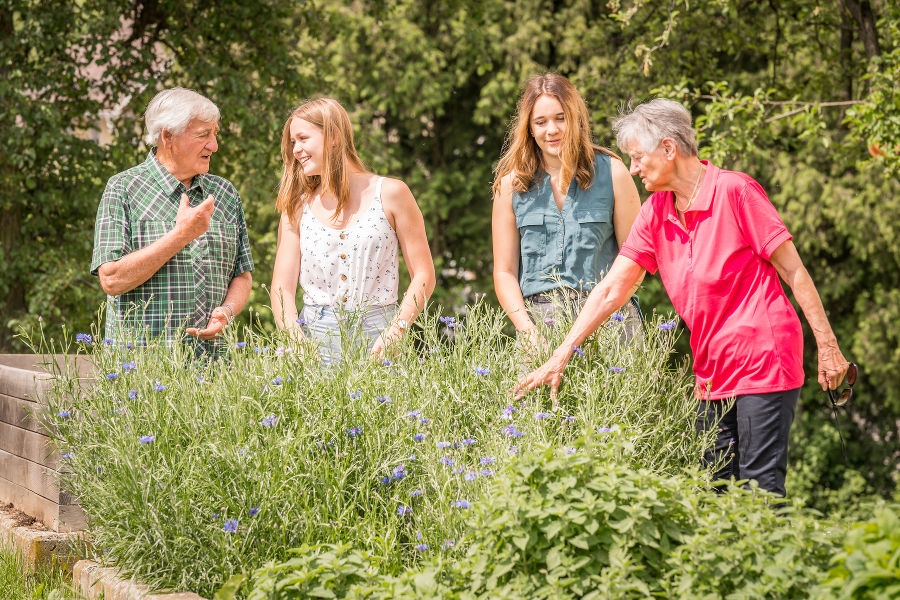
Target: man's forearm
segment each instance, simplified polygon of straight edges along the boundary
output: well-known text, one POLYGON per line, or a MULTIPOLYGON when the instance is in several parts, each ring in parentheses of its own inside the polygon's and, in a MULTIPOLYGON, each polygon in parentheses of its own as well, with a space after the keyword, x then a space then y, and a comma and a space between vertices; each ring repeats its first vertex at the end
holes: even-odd
POLYGON ((233 278, 230 283, 224 299, 220 306, 228 305, 234 312, 234 316, 240 313, 246 305, 252 286, 252 276, 250 271, 246 271, 233 278))
POLYGON ((127 292, 141 285, 151 278, 169 260, 189 243, 189 239, 177 229, 173 229, 148 246, 125 255, 121 259, 103 264, 98 269, 101 285, 106 293, 110 295, 119 295, 127 292))

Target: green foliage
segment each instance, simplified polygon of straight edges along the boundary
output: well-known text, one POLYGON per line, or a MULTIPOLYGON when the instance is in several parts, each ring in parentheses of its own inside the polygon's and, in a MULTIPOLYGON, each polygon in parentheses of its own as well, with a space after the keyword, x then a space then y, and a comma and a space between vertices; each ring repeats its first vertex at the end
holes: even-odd
POLYGON ((900 597, 900 507, 895 505, 878 508, 873 519, 853 526, 847 534, 842 550, 834 558, 835 566, 829 571, 827 580, 816 591, 814 597, 823 599, 848 600, 858 600, 900 597))
MULTIPOLYGON (((231 338, 227 357, 211 362, 193 361, 185 348, 153 345, 142 349, 76 342, 74 350, 92 352, 95 381, 88 383, 65 371, 57 372, 48 417, 69 474, 67 482, 89 516, 90 530, 103 555, 151 584, 208 593, 234 573, 248 573, 267 561, 284 560, 288 549, 306 544, 349 544, 380 559, 386 573, 443 551, 448 539, 461 541, 469 526, 471 507, 494 501, 486 492, 499 469, 536 447, 548 445, 564 450, 583 433, 605 427, 626 438, 618 460, 668 474, 699 461, 706 440, 693 435, 693 408, 685 368, 662 369, 674 341, 673 332, 648 324, 642 342, 626 346, 619 341, 619 323, 612 322, 583 346, 584 356, 572 360, 557 408, 551 407, 544 391, 512 404, 509 392, 521 369, 514 341, 501 333, 506 318, 497 310, 480 302, 450 327, 431 312, 421 317, 422 330, 406 338, 387 365, 356 356, 324 370, 308 352, 301 354, 287 339, 243 331, 244 341, 231 338)), ((569 324, 544 332, 557 344, 569 324)), ((34 348, 42 353, 54 353, 50 347, 34 348)))
POLYGON ((57 564, 39 566, 36 570, 29 570, 19 554, 4 547, 0 552, 0 596, 5 600, 76 600, 80 598, 65 579, 63 569, 57 564))
POLYGON ((594 433, 578 441, 572 454, 551 446, 539 449, 510 464, 489 490, 493 501, 479 506, 473 518, 464 555, 434 557, 394 575, 379 560, 353 548, 332 546, 298 549, 299 557, 265 566, 251 576, 250 600, 282 600, 312 596, 374 599, 397 597, 475 599, 488 598, 807 598, 815 585, 825 577, 832 554, 837 550, 843 530, 835 523, 816 520, 818 515, 789 507, 773 509, 775 498, 754 488, 731 487, 724 495, 711 492, 700 477, 688 470, 667 477, 627 463, 632 450, 628 435, 594 433))

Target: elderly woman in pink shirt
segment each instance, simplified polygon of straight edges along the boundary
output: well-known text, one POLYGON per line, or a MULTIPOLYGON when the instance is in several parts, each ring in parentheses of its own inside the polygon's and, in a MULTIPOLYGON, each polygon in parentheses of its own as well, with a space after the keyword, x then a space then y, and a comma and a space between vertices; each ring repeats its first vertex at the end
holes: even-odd
POLYGON ((791 236, 759 183, 744 173, 728 171, 700 159, 690 114, 679 102, 657 98, 620 117, 615 124, 618 146, 629 154, 631 175, 638 175, 648 191, 654 192, 643 206, 609 273, 590 295, 566 339, 545 364, 522 378, 515 389, 519 395, 540 385, 549 385, 554 401, 562 374, 575 346, 579 345, 628 299, 645 271, 658 272, 674 307, 691 331, 698 432, 719 425, 715 447, 708 450, 704 460, 713 465, 718 457, 731 457, 715 478, 755 479, 760 487, 784 496, 789 432, 804 376, 802 365, 803 337, 799 318, 782 289, 779 276, 789 285, 815 335, 818 351, 818 380, 823 389, 836 389, 850 366, 841 352, 812 279, 804 267, 791 236), (730 410, 723 411, 729 398, 737 399, 730 410))

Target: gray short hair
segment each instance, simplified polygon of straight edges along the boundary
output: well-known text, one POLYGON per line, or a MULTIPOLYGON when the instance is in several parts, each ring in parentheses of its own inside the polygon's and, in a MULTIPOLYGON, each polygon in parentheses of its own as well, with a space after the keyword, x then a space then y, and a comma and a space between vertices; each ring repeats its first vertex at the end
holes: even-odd
POLYGON ((199 119, 203 121, 218 121, 220 117, 220 112, 218 108, 211 100, 192 90, 180 87, 175 87, 160 91, 149 103, 145 115, 145 123, 147 131, 145 138, 146 143, 152 147, 158 145, 159 137, 162 131, 166 130, 175 135, 183 133, 192 119, 199 119))
POLYGON ((639 105, 629 112, 623 114, 614 121, 613 128, 616 134, 618 147, 625 152, 628 142, 637 141, 642 145, 644 151, 650 152, 656 149, 664 138, 673 138, 679 151, 689 156, 698 156, 698 144, 696 138, 696 132, 692 126, 692 117, 688 110, 680 103, 669 99, 658 98, 639 105))

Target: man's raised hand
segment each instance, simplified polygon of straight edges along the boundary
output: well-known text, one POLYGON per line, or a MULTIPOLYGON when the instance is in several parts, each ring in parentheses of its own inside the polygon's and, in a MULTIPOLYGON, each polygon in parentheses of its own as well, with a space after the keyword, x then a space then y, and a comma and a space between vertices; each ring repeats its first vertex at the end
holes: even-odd
POLYGON ((207 231, 213 211, 215 207, 213 195, 209 195, 204 201, 195 207, 190 207, 188 195, 183 193, 176 218, 176 229, 179 229, 188 239, 188 241, 195 239, 207 231))

